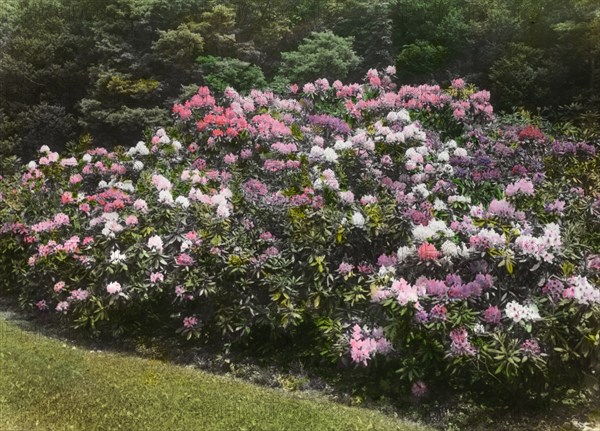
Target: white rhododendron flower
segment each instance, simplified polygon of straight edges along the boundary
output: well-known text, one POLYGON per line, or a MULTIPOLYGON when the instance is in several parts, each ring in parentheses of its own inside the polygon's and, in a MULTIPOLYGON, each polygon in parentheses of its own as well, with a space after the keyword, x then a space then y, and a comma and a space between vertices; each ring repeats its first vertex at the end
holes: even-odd
POLYGON ((454 151, 454 155, 458 157, 467 157, 468 155, 467 150, 463 148, 456 148, 454 151))
POLYGON ((336 163, 338 159, 338 155, 333 148, 328 148, 324 150, 323 155, 326 161, 333 163, 336 163))
POLYGON ((444 256, 453 257, 451 258, 458 257, 460 254, 460 248, 453 242, 449 240, 448 240, 443 243, 441 247, 441 251, 444 256))
POLYGON ((156 235, 154 235, 148 239, 147 245, 150 249, 160 253, 163 249, 163 242, 160 236, 156 235))
POLYGON ((438 161, 445 162, 449 161, 449 154, 447 151, 443 151, 439 153, 438 153, 437 157, 438 161))
POLYGON ((189 199, 183 196, 179 196, 175 199, 175 203, 182 207, 184 209, 185 209, 189 208, 190 204, 190 203, 189 199))
POLYGON ((442 211, 447 209, 447 207, 446 203, 441 200, 437 198, 436 198, 434 202, 433 207, 436 211, 442 211))
POLYGON ((334 149, 340 151, 352 148, 352 142, 350 141, 337 140, 334 146, 334 149))
POLYGON ((150 154, 150 152, 148 148, 144 142, 143 141, 139 141, 135 147, 136 152, 141 156, 146 156, 150 154))
POLYGON ((127 258, 127 256, 117 249, 112 252, 111 251, 110 259, 111 263, 116 264, 114 263, 119 263, 125 261, 127 258))
POLYGON ((541 319, 537 306, 532 304, 526 305, 522 305, 515 301, 511 301, 506 305, 505 312, 506 316, 512 320, 516 323, 523 321, 530 321, 537 320, 541 319))
POLYGON ((174 202, 173 197, 170 191, 168 190, 161 190, 159 193, 159 202, 160 202, 166 205, 173 205, 174 202))
POLYGON ((217 210, 217 215, 222 218, 229 218, 230 216, 230 212, 229 208, 225 205, 218 205, 217 210))
POLYGON ((399 263, 403 262, 408 258, 415 255, 416 253, 416 248, 413 246, 402 246, 398 249, 397 254, 397 258, 399 263))
POLYGON ((363 215, 359 212, 355 212, 352 217, 351 221, 354 226, 359 227, 363 227, 365 224, 365 219, 363 215))

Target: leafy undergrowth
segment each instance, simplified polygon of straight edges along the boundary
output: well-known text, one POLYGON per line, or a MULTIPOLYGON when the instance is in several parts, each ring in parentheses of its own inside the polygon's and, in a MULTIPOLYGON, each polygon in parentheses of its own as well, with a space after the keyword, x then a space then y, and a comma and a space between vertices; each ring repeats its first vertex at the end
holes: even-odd
POLYGON ((281 391, 263 388, 227 377, 213 375, 196 370, 156 361, 110 353, 91 351, 25 330, 2 317, 0 321, 0 418, 0 427, 3 431, 40 429, 49 430, 176 430, 191 429, 214 430, 305 430, 309 429, 332 430, 374 429, 415 431, 428 429, 422 426, 388 417, 378 412, 336 404, 318 397, 293 395, 281 391))

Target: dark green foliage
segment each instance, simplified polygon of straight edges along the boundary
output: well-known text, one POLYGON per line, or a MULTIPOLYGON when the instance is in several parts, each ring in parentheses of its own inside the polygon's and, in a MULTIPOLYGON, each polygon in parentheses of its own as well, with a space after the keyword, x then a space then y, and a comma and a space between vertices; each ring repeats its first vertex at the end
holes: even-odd
POLYGON ((352 49, 353 37, 343 38, 330 32, 313 33, 303 41, 296 51, 282 53, 282 62, 279 73, 290 81, 295 82, 306 82, 321 78, 326 78, 331 81, 346 78, 351 71, 359 64, 360 59, 352 49))
POLYGON ((31 149, 38 148, 43 145, 47 145, 58 150, 63 149, 68 142, 76 137, 75 133, 77 126, 76 121, 74 116, 66 112, 65 108, 59 105, 49 105, 45 102, 40 104, 31 106, 26 110, 19 113, 16 118, 19 131, 20 140, 15 152, 25 160, 29 160, 33 155, 31 149))
POLYGON ((210 56, 206 56, 198 59, 204 83, 214 91, 221 92, 227 87, 232 87, 237 90, 245 92, 249 91, 253 88, 263 88, 268 84, 262 71, 258 66, 233 58, 222 58, 210 56))
POLYGON ((392 39, 393 28, 390 13, 390 1, 372 2, 366 2, 358 0, 353 0, 348 4, 346 13, 334 27, 335 33, 341 36, 354 36, 353 46, 355 50, 362 58, 360 71, 356 71, 352 76, 356 75, 356 78, 360 78, 362 73, 369 68, 383 68, 393 64, 393 54, 394 49, 392 39))
POLYGON ((409 81, 422 81, 432 77, 434 72, 438 71, 444 63, 446 59, 446 51, 444 47, 439 45, 434 45, 425 41, 416 41, 418 42, 405 46, 397 58, 396 65, 398 71, 398 75, 402 78, 409 81))
MULTIPOLYGON (((77 122, 62 134, 67 139, 85 132, 92 133, 97 144, 110 147, 123 141, 140 138, 145 127, 167 120, 170 106, 187 87, 204 83, 220 89, 229 84, 242 90, 264 85, 262 73, 271 88, 284 89, 288 81, 305 81, 323 77, 359 80, 368 69, 397 63, 400 83, 434 80, 442 84, 459 75, 480 86, 494 90, 494 105, 507 111, 518 105, 530 109, 545 107, 560 122, 573 122, 582 129, 593 129, 599 109, 592 96, 600 91, 600 6, 596 0, 509 0, 379 0, 371 3, 357 0, 276 0, 267 2, 256 0, 226 1, 190 0, 38 0, 26 1, 5 0, 0 11, 0 136, 2 153, 31 155, 38 145, 30 131, 20 129, 20 121, 38 105, 60 107, 77 122), (196 63, 198 56, 228 59, 218 73, 212 65, 196 63), (107 134, 108 124, 118 127, 107 134), (257 66, 247 68, 237 60, 257 66)), ((53 126, 40 125, 39 135, 60 138, 53 126)))
POLYGON ((198 32, 194 31, 189 25, 181 24, 177 29, 165 31, 161 31, 159 39, 155 42, 153 47, 156 53, 160 56, 160 60, 168 64, 175 65, 181 67, 190 67, 195 58, 203 51, 204 43, 204 39, 198 32))
POLYGON ((502 95, 503 108, 510 108, 524 103, 530 107, 538 105, 550 96, 550 86, 553 78, 560 77, 563 68, 545 56, 544 51, 530 47, 524 44, 509 44, 504 55, 494 62, 490 69, 489 76, 494 92, 502 95))

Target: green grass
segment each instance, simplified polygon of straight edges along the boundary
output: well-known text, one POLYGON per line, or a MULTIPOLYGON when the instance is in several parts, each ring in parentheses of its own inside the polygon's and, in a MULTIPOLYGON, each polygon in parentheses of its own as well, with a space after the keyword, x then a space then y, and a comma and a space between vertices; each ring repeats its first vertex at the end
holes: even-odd
POLYGON ((402 430, 409 431, 426 430, 422 426, 388 417, 378 412, 359 408, 343 406, 319 397, 287 393, 280 390, 268 389, 233 379, 166 363, 118 354, 92 352, 24 329, 0 316, 0 427, 1 431, 18 430, 125 430, 129 431, 144 430, 279 430, 402 430))

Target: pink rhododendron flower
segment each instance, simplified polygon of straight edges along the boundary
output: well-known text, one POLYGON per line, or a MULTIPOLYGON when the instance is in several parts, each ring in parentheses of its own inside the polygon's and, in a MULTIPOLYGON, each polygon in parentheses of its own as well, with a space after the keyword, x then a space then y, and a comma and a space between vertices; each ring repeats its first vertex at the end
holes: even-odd
POLYGON ((352 359, 355 362, 367 366, 370 359, 378 353, 385 354, 389 352, 391 348, 389 343, 383 334, 383 330, 381 328, 377 328, 371 331, 367 330, 363 330, 359 325, 354 325, 350 341, 350 351, 352 359))
POLYGON ((230 153, 226 155, 225 154, 223 161, 227 164, 233 164, 237 162, 238 158, 238 156, 231 153, 230 153))
POLYGON ((452 87, 456 89, 461 89, 465 88, 466 85, 464 80, 460 78, 455 78, 457 79, 453 79, 451 83, 452 87))
POLYGON ((260 234, 259 238, 264 241, 272 241, 275 239, 273 235, 269 232, 264 232, 260 234))
POLYGON ((167 190, 165 191, 170 191, 172 188, 172 184, 168 179, 161 175, 157 174, 156 174, 152 176, 152 184, 156 186, 156 188, 160 191, 167 190))
POLYGON ((183 327, 187 329, 189 329, 193 328, 197 326, 199 322, 198 318, 197 318, 193 316, 188 316, 190 317, 185 317, 183 320, 183 327))
POLYGON ((159 272, 155 272, 150 274, 150 280, 152 284, 155 284, 159 282, 163 282, 164 280, 164 274, 159 272))
POLYGON ((66 301, 62 301, 58 303, 56 307, 56 311, 61 313, 66 314, 69 308, 69 302, 66 301))
POLYGON ((145 213, 148 211, 148 207, 147 203, 143 200, 142 199, 138 199, 134 202, 133 206, 135 209, 143 213, 145 213))
POLYGON ((528 339, 523 342, 520 347, 521 352, 526 355, 529 356, 536 356, 540 354, 541 353, 541 349, 537 340, 533 339, 528 339))
POLYGON ((89 292, 86 290, 81 289, 72 290, 69 298, 70 301, 85 301, 89 296, 89 292))
POLYGON ((399 280, 394 280, 392 284, 391 289, 392 294, 396 297, 398 304, 405 305, 409 302, 418 302, 418 296, 417 289, 415 286, 411 286, 407 281, 402 278, 399 280))
POLYGON ((486 322, 492 324, 496 324, 500 323, 501 319, 501 313, 500 309, 496 306, 489 306, 484 312, 483 317, 486 322))
POLYGON ((114 295, 119 293, 122 292, 122 286, 117 282, 111 282, 113 283, 109 283, 106 287, 106 290, 109 294, 114 295))
POLYGON ((349 204, 354 203, 354 199, 355 199, 353 192, 349 191, 340 191, 339 194, 340 199, 344 202, 349 204))
POLYGON ((134 226, 138 224, 138 218, 134 215, 130 215, 126 217, 125 222, 127 226, 134 226))
POLYGON ((77 160, 73 157, 70 158, 62 159, 60 163, 62 167, 73 167, 78 165, 78 164, 77 160))
POLYGON ((83 181, 83 176, 80 174, 75 174, 70 176, 69 181, 70 184, 77 184, 83 181))
POLYGON ((341 274, 347 274, 351 272, 354 268, 355 267, 351 264, 344 262, 343 262, 339 265, 338 270, 338 272, 341 274))
POLYGON ((593 271, 600 271, 600 255, 592 255, 588 256, 586 261, 588 269, 589 269, 593 271))
POLYGON ((532 182, 526 179, 521 179, 516 182, 509 184, 506 187, 505 192, 507 196, 513 196, 519 194, 519 193, 530 196, 534 194, 534 186, 532 182))
POLYGON ((563 298, 572 299, 581 304, 587 304, 600 303, 600 289, 596 288, 588 281, 587 277, 583 277, 578 275, 579 276, 573 276, 568 279, 568 288, 563 291, 563 298))
POLYGON ((194 259, 189 255, 185 253, 182 253, 176 257, 176 264, 180 266, 190 266, 194 264, 194 259))
POLYGON ((70 223, 70 219, 68 215, 61 213, 57 213, 54 217, 53 221, 56 226, 60 226, 69 225, 70 223))
POLYGON ((55 284, 53 288, 54 292, 59 293, 63 290, 65 286, 65 282, 64 281, 60 281, 56 283, 55 284))
POLYGON ((451 354, 454 356, 464 356, 462 355, 470 356, 475 355, 477 351, 474 346, 470 343, 468 339, 468 335, 467 331, 463 328, 456 328, 450 332, 450 337, 452 341, 451 346, 451 354))
POLYGON ((453 116, 457 119, 459 120, 465 117, 466 115, 465 109, 457 108, 453 111, 453 116))
POLYGON ((418 381, 414 382, 411 388, 411 391, 414 397, 420 398, 426 395, 428 391, 427 385, 422 381, 418 381))
POLYGON ((424 261, 431 260, 436 260, 440 257, 441 253, 436 249, 435 245, 424 242, 417 250, 419 259, 424 261))
POLYGON ((447 310, 445 306, 441 304, 436 304, 431 310, 429 314, 430 318, 436 320, 445 321, 447 317, 447 310))
POLYGON ((562 297, 564 289, 564 284, 560 280, 554 279, 549 279, 545 284, 542 289, 543 293, 548 295, 555 299, 562 297))
POLYGON ((72 193, 67 191, 62 194, 61 201, 62 204, 65 205, 69 204, 75 201, 75 200, 72 195, 72 193))

